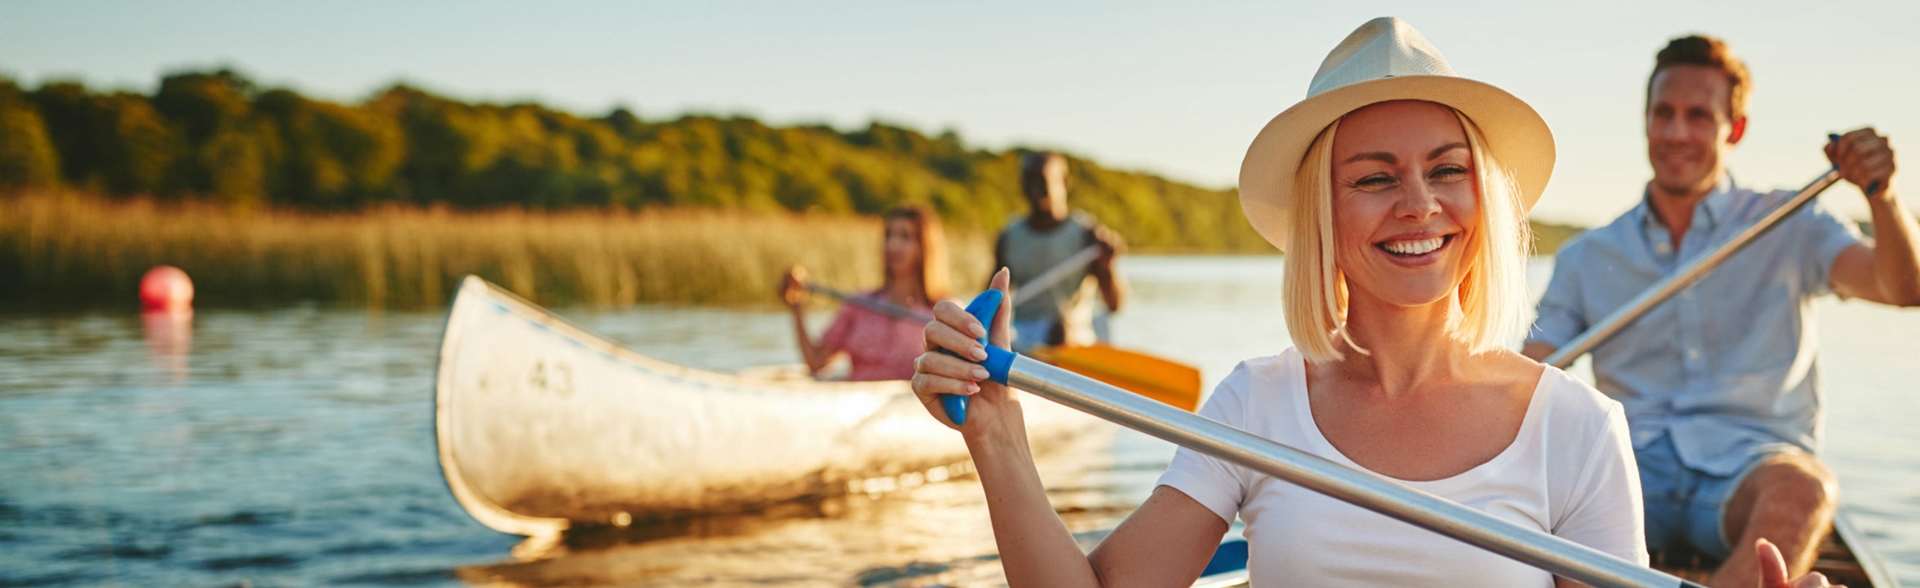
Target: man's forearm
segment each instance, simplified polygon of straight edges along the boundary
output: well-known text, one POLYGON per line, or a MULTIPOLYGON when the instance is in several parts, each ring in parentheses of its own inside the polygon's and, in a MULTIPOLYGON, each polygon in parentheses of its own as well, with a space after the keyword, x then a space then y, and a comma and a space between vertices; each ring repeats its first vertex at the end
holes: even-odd
POLYGON ((1874 234, 1874 272, 1880 292, 1888 301, 1901 306, 1920 306, 1920 248, 1916 248, 1920 231, 1912 214, 1903 208, 1893 189, 1889 187, 1879 195, 1868 197, 1874 234))

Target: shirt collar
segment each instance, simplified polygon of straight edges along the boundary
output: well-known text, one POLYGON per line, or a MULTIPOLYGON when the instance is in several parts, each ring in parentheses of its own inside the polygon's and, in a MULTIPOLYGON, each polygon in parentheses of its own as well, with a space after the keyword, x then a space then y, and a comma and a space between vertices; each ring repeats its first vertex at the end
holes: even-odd
MULTIPOLYGON (((1729 208, 1733 200, 1732 193, 1739 189, 1730 174, 1724 174, 1706 198, 1696 205, 1696 213, 1692 220, 1693 225, 1709 229, 1715 228, 1719 222, 1727 218, 1729 208)), ((1643 199, 1633 211, 1638 217, 1643 230, 1651 231, 1656 228, 1666 229, 1650 206, 1651 190, 1650 184, 1643 192, 1643 199)))

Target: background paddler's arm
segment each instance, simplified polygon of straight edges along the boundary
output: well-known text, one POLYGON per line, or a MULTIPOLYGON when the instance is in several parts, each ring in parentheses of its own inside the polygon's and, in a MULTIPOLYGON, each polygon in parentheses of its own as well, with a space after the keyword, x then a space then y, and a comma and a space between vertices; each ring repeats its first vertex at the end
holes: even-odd
POLYGON ((782 300, 789 308, 797 345, 807 366, 809 375, 816 375, 827 366, 837 350, 816 342, 809 335, 805 320, 805 305, 810 297, 807 287, 806 272, 801 266, 792 266, 787 271, 782 280, 781 292, 782 300))
POLYGON ((1126 252, 1125 240, 1117 233, 1102 225, 1095 225, 1089 234, 1091 244, 1098 244, 1102 246, 1101 254, 1089 266, 1089 273, 1094 276, 1099 287, 1104 304, 1110 312, 1117 312, 1124 306, 1129 294, 1128 284, 1119 273, 1116 266, 1117 257, 1126 252))

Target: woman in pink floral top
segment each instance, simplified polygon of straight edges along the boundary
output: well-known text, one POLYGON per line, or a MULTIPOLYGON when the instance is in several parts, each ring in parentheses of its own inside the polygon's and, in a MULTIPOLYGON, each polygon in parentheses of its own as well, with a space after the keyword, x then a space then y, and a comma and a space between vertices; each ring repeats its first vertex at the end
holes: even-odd
MULTIPOLYGON (((848 356, 850 367, 848 381, 903 380, 912 378, 915 360, 921 352, 925 320, 917 318, 897 318, 858 304, 844 304, 825 334, 817 341, 810 339, 804 319, 804 306, 808 298, 804 268, 796 266, 789 269, 782 283, 782 297, 790 308, 799 345, 810 373, 817 374, 842 352, 848 356)), ((944 238, 936 216, 918 207, 905 207, 886 215, 884 250, 886 277, 881 288, 859 295, 863 298, 900 307, 917 316, 930 316, 932 304, 948 296, 948 277, 944 238)))

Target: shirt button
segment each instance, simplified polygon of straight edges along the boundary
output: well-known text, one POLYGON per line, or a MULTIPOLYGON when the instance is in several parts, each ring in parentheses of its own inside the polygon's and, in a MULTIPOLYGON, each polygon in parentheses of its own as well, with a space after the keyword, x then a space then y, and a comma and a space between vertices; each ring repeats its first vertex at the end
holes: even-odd
POLYGON ((1684 290, 1679 294, 1679 298, 1689 300, 1692 298, 1690 290, 1684 290))
POLYGON ((1663 243, 1656 245, 1656 252, 1663 255, 1670 253, 1670 245, 1663 243))
POLYGON ((1689 348, 1686 352, 1687 358, 1691 360, 1698 360, 1700 355, 1698 349, 1693 348, 1689 348))

